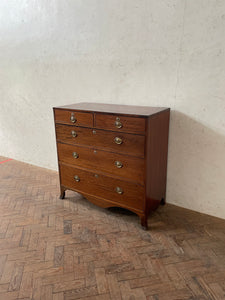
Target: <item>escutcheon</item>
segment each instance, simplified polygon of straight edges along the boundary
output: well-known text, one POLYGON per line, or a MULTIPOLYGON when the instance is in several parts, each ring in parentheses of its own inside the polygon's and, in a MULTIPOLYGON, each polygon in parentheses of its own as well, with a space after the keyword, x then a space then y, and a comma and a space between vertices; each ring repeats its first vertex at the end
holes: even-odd
POLYGON ((123 191, 121 187, 116 187, 116 189, 115 189, 117 193, 121 195, 122 193, 123 195, 123 191))
POLYGON ((79 182, 80 180, 79 176, 77 175, 75 175, 74 178, 76 182, 79 182))

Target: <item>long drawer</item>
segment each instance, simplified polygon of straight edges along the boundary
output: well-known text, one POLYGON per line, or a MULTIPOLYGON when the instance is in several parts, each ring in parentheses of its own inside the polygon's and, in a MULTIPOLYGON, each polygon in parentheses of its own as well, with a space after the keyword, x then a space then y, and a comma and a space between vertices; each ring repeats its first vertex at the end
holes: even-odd
POLYGON ((107 176, 96 173, 65 165, 61 163, 60 164, 61 184, 66 187, 77 191, 81 193, 83 192, 92 195, 117 202, 125 207, 130 208, 128 207, 142 210, 144 209, 144 186, 137 184, 117 179, 112 178, 107 176))
POLYGON ((77 127, 68 125, 56 124, 56 137, 58 141, 63 141, 67 143, 73 144, 84 145, 91 147, 101 148, 113 151, 120 153, 125 153, 136 156, 144 157, 145 136, 133 134, 113 132, 109 131, 92 129, 90 128, 77 127))
POLYGON ((70 145, 58 142, 57 146, 58 148, 58 157, 60 162, 62 162, 73 165, 100 171, 129 179, 143 184, 144 178, 144 159, 121 154, 108 152, 85 147, 76 145, 70 145))

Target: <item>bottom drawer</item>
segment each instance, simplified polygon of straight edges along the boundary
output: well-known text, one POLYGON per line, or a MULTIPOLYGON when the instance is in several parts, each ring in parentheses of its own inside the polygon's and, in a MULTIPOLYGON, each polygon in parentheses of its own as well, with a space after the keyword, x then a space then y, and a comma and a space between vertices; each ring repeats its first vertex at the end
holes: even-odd
POLYGON ((89 171, 76 168, 62 164, 60 164, 60 169, 61 185, 74 190, 81 193, 83 192, 92 195, 110 200, 116 202, 121 203, 124 207, 138 209, 143 211, 144 205, 144 187, 140 185, 116 179, 106 176, 95 173, 89 171))

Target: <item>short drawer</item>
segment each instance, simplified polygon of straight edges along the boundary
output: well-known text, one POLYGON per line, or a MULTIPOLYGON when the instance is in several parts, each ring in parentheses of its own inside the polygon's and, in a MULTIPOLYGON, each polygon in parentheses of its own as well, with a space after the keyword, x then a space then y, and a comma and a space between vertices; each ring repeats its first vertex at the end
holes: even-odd
POLYGON ((72 145, 61 143, 57 143, 58 151, 58 155, 59 161, 69 164, 103 172, 129 179, 143 184, 144 180, 144 159, 121 154, 103 151, 76 145, 72 145))
POLYGON ((93 114, 89 112, 82 112, 67 110, 58 109, 54 109, 55 121, 57 123, 72 124, 76 126, 93 127, 93 114))
POLYGON ((145 120, 147 119, 140 117, 133 117, 125 116, 114 114, 108 114, 96 113, 95 116, 95 127, 100 129, 104 129, 116 131, 126 132, 144 134, 145 132, 145 120))
POLYGON ((126 207, 136 209, 143 210, 144 206, 144 186, 116 179, 96 173, 60 164, 61 184, 66 187, 77 191, 81 193, 83 192, 92 195, 117 202, 126 207))
POLYGON ((86 145, 90 147, 99 148, 120 153, 124 153, 141 157, 144 157, 144 153, 145 137, 141 135, 114 132, 102 130, 96 130, 94 129, 71 126, 66 125, 56 124, 56 137, 58 141, 63 141, 67 143, 82 145, 86 145))

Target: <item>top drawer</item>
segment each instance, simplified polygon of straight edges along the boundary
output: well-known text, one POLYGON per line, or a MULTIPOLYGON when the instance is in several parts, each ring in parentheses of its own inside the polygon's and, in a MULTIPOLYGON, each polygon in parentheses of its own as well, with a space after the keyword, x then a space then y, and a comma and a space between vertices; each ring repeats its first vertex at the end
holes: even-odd
POLYGON ((122 116, 117 114, 108 114, 96 113, 95 116, 95 126, 96 128, 117 131, 144 134, 145 132, 145 118, 137 117, 122 116))
POLYGON ((72 124, 76 126, 93 127, 93 114, 89 112, 81 112, 68 110, 54 109, 55 122, 58 123, 68 124, 72 124))

